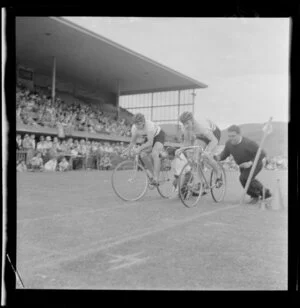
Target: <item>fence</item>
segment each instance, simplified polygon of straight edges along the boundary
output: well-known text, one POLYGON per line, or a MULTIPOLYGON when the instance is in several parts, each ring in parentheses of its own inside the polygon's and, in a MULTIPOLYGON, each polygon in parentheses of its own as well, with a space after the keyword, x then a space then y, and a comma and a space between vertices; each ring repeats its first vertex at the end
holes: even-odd
POLYGON ((16 158, 17 162, 20 161, 24 161, 26 164, 27 158, 27 151, 23 150, 17 150, 17 153, 16 158))

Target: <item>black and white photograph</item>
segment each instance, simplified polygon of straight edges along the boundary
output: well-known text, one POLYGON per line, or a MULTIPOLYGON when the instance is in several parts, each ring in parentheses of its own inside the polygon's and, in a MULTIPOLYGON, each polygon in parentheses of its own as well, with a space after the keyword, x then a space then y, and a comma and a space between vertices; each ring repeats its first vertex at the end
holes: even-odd
POLYGON ((241 17, 212 18, 196 17, 15 16, 15 54, 16 84, 10 87, 15 88, 16 150, 16 257, 5 254, 5 263, 15 276, 15 289, 75 290, 288 291, 288 169, 289 67, 291 28, 291 18, 263 18, 241 17))

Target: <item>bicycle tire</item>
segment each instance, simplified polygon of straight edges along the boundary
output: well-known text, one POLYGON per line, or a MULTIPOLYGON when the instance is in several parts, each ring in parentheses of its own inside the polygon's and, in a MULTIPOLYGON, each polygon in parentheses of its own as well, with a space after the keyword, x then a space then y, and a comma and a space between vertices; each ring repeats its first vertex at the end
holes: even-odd
MULTIPOLYGON (((118 164, 114 170, 111 177, 111 181, 112 187, 117 196, 121 199, 125 201, 136 201, 140 199, 144 196, 147 191, 148 186, 149 182, 146 170, 139 162, 136 167, 134 160, 127 160, 118 164), (118 171, 124 171, 128 170, 135 172, 135 175, 139 173, 145 180, 144 184, 137 180, 131 187, 129 184, 129 187, 137 188, 141 187, 140 192, 135 195, 137 196, 131 197, 127 197, 122 191, 129 193, 131 192, 131 188, 127 189, 125 188, 121 190, 120 187, 127 183, 129 183, 131 179, 125 172, 121 175, 122 172, 118 171), (117 179, 120 180, 123 185, 120 186, 116 184, 117 179), (124 181, 125 178, 128 181, 124 181)), ((129 174, 130 176, 130 172, 126 172, 129 174)))
POLYGON ((227 187, 226 175, 225 171, 223 167, 219 162, 218 165, 221 170, 222 178, 222 180, 221 178, 222 183, 220 187, 218 187, 215 185, 213 177, 214 177, 215 171, 212 169, 210 177, 210 190, 213 200, 218 203, 219 202, 223 201, 226 193, 227 187), (213 190, 216 188, 217 189, 221 188, 222 186, 224 190, 221 194, 221 197, 217 197, 217 193, 213 190))
MULTIPOLYGON (((196 193, 193 188, 194 186, 194 181, 193 183, 195 176, 193 175, 193 165, 192 167, 189 161, 188 163, 186 163, 184 167, 183 167, 179 176, 178 184, 179 192, 179 196, 181 201, 184 205, 185 206, 189 208, 195 207, 201 198, 202 196, 203 190, 203 186, 201 182, 200 184, 199 191, 198 189, 196 193)), ((198 170, 194 171, 194 172, 198 172, 198 170)))
POLYGON ((174 173, 171 168, 170 170, 166 170, 160 171, 159 181, 159 185, 157 186, 157 190, 158 192, 163 198, 168 199, 174 194, 173 183, 174 177, 174 173))

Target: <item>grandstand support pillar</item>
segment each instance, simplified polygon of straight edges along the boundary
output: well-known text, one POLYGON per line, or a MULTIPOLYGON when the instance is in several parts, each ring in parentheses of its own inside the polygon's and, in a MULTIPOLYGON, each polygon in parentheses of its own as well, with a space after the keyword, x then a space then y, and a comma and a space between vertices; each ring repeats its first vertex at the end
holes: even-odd
POLYGON ((195 100, 196 92, 195 94, 195 89, 193 89, 192 96, 192 111, 194 115, 194 108, 195 100))
POLYGON ((119 108, 120 92, 120 82, 118 78, 117 83, 117 104, 116 108, 117 106, 117 120, 119 120, 119 115, 120 111, 119 108))
POLYGON ((52 77, 52 104, 56 103, 55 102, 55 92, 56 88, 55 90, 56 82, 56 57, 53 57, 53 62, 52 77))
POLYGON ((182 91, 178 90, 178 112, 177 121, 177 125, 179 125, 179 121, 180 111, 180 98, 181 92, 182 91))
POLYGON ((153 121, 153 98, 154 94, 152 91, 151 96, 151 121, 153 121))

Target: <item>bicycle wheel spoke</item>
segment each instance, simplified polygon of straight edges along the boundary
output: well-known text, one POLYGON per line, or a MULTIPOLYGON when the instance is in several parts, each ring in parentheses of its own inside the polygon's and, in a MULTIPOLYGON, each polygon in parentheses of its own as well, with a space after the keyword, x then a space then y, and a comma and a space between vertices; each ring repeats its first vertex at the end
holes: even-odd
POLYGON ((158 191, 160 195, 164 198, 170 198, 174 193, 174 188, 173 184, 174 178, 174 170, 171 169, 166 171, 161 171, 159 177, 159 185, 157 188, 158 191))
POLYGON ((220 170, 220 174, 218 178, 217 175, 215 171, 213 170, 211 171, 210 184, 211 193, 212 197, 215 202, 220 202, 224 199, 226 191, 226 175, 224 169, 219 165, 220 170))
POLYGON ((179 177, 179 195, 182 202, 186 207, 192 207, 196 206, 202 195, 203 188, 201 184, 200 182, 199 184, 199 177, 197 176, 197 172, 196 168, 191 168, 191 166, 188 162, 183 168, 179 177))
POLYGON ((138 164, 137 166, 133 161, 128 160, 121 163, 117 166, 113 172, 112 177, 112 186, 116 194, 122 199, 126 201, 135 201, 141 198, 146 192, 148 184, 148 180, 147 175, 143 167, 138 164))

